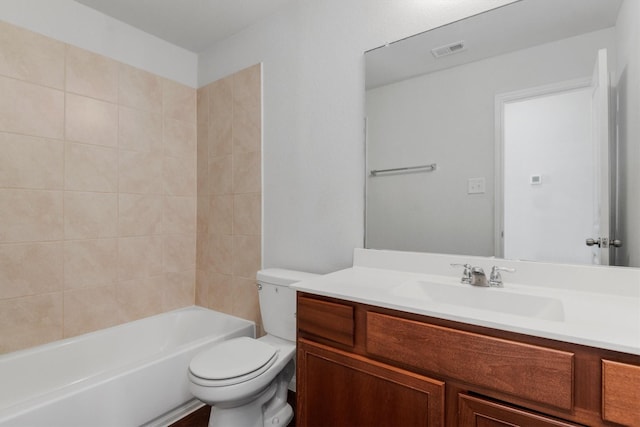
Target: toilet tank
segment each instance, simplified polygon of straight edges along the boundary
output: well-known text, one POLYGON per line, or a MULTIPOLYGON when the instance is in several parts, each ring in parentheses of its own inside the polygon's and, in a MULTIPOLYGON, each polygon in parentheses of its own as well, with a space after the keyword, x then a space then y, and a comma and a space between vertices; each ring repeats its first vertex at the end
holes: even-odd
POLYGON ((302 272, 298 271, 274 268, 257 271, 257 280, 259 291, 259 301, 263 326, 266 333, 284 339, 291 341, 295 341, 296 335, 296 320, 295 316, 296 308, 296 291, 290 288, 289 285, 309 278, 317 277, 317 274, 302 272))

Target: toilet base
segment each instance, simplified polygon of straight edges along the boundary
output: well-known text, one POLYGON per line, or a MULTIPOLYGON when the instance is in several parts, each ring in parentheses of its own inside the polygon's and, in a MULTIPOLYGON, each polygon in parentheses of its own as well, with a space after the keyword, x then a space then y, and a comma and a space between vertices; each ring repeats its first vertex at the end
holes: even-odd
POLYGON ((286 427, 293 417, 293 409, 287 400, 288 396, 288 384, 295 369, 292 359, 272 383, 256 397, 249 399, 242 404, 233 406, 219 405, 213 405, 209 421, 209 427, 286 427))

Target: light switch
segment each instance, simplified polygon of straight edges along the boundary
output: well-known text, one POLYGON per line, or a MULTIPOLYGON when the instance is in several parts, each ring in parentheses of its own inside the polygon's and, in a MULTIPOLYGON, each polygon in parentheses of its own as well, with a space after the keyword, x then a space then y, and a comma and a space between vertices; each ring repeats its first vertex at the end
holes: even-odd
POLYGON ((486 191, 485 177, 478 177, 476 178, 469 178, 468 181, 468 194, 479 194, 487 192, 486 191))

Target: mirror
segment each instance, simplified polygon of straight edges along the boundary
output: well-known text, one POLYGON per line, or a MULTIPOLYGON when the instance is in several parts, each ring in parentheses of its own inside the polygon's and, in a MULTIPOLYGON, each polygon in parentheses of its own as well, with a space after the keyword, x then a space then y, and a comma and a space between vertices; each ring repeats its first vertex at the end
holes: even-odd
POLYGON ((640 267, 640 230, 638 108, 640 94, 629 89, 638 85, 638 70, 640 13, 633 0, 522 0, 366 52, 366 202, 365 247, 370 248, 500 257, 550 262, 604 264, 640 267), (574 120, 575 112, 561 112, 554 99, 558 94, 580 103, 581 120, 574 120), (609 76, 611 95, 596 95, 596 88, 606 86, 606 80, 596 78, 598 66, 605 79, 609 76), (579 223, 581 227, 566 247, 562 241, 566 230, 579 223), (578 195, 588 200, 586 207, 574 209, 578 195), (620 240, 623 246, 615 248, 603 239, 620 240), (601 154, 598 141, 608 141, 608 147, 601 154), (568 132, 561 124, 579 122, 568 132), (596 100, 604 108, 596 119, 596 100), (587 247, 586 238, 593 238, 596 244, 587 247), (555 125, 548 122, 544 115, 555 118, 555 125), (540 114, 530 112, 536 104, 540 114), (602 166, 604 181, 598 175, 602 166))

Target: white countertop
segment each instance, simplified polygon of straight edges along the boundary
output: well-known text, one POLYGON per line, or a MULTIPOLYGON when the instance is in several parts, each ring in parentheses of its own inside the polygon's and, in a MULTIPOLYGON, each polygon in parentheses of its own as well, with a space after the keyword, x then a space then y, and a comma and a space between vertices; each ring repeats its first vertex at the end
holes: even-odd
MULTIPOLYGON (((300 291, 449 320, 568 342, 640 355, 640 280, 640 271, 624 271, 621 276, 626 283, 616 283, 611 292, 597 291, 589 284, 568 284, 564 286, 540 286, 512 283, 508 274, 503 274, 504 288, 480 288, 460 283, 460 275, 429 274, 424 271, 433 260, 427 260, 420 268, 399 270, 395 264, 388 264, 383 268, 372 267, 360 249, 355 251, 361 251, 355 258, 354 267, 302 281, 292 286, 300 291), (474 307, 474 300, 495 301, 499 304, 509 294, 519 294, 515 296, 560 300, 562 319, 528 317, 512 307, 500 307, 492 309, 474 307), (445 303, 427 298, 416 297, 411 293, 401 292, 406 286, 422 282, 422 286, 438 286, 456 293, 463 292, 465 302, 445 303)), ((436 262, 447 261, 460 262, 450 256, 445 259, 435 258, 436 262)), ((520 262, 512 261, 509 266, 523 267, 520 262)), ((500 260, 490 259, 492 263, 507 264, 500 260)), ((375 257, 380 257, 381 251, 375 251, 375 257)), ((473 261, 483 260, 476 257, 473 261)))

